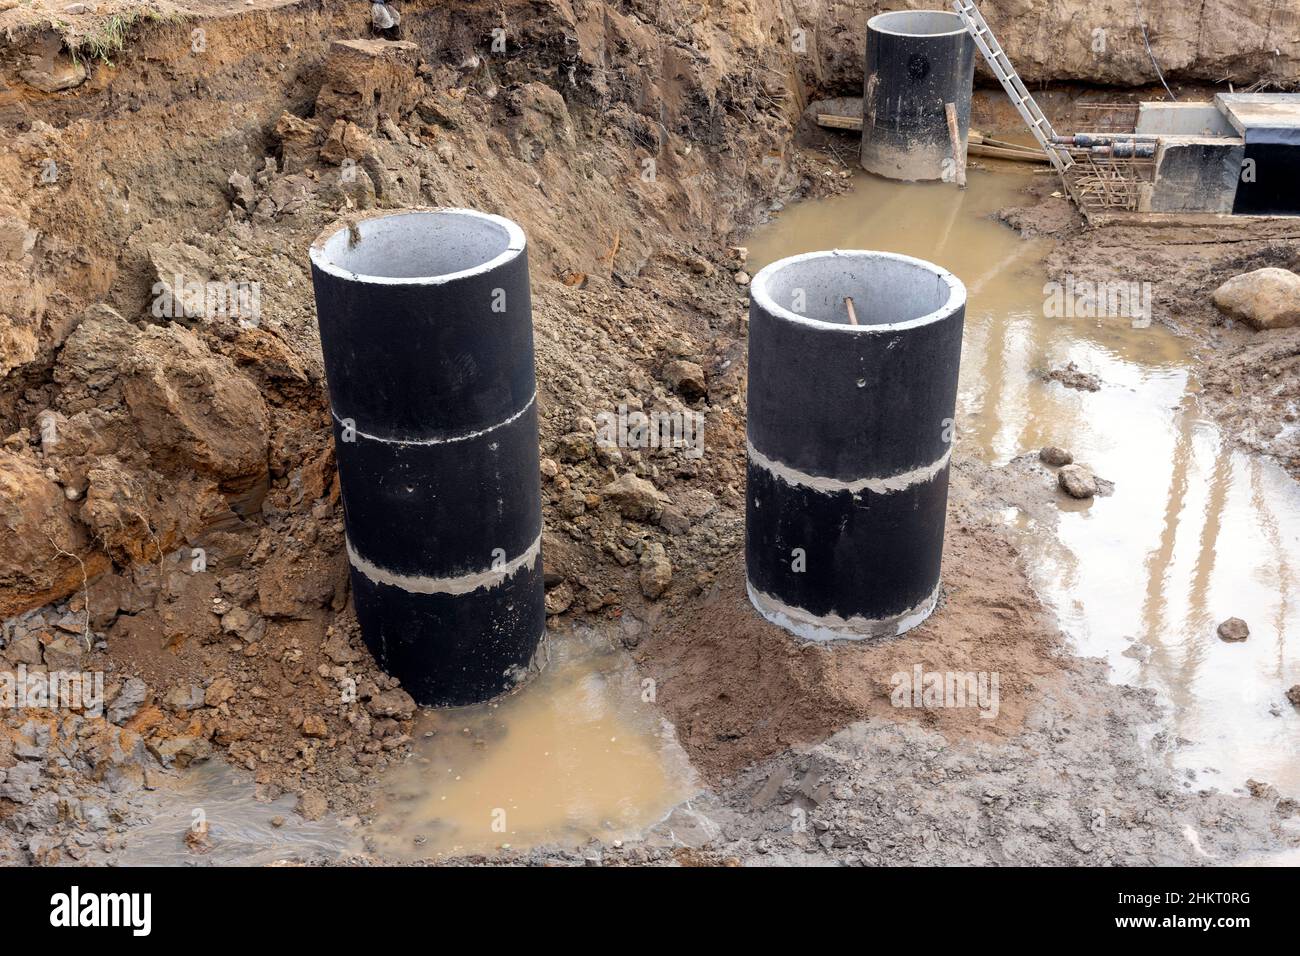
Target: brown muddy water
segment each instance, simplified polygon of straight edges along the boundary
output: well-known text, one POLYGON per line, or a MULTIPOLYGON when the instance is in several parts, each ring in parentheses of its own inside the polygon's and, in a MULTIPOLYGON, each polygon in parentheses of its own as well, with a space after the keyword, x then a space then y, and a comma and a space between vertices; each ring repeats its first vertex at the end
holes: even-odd
POLYGON ((654 708, 654 683, 641 677, 625 653, 612 649, 609 636, 588 628, 568 628, 548 635, 549 663, 539 675, 514 694, 483 705, 422 712, 414 732, 418 742, 411 760, 387 774, 373 820, 365 835, 370 848, 390 859, 424 859, 450 854, 486 853, 502 847, 525 848, 547 843, 577 845, 595 836, 608 842, 635 834, 666 816, 673 807, 699 790, 672 726, 654 708))
POLYGON ((861 174, 848 195, 793 205, 750 238, 751 270, 786 256, 825 248, 872 249, 908 254, 933 261, 961 277, 969 289, 959 400, 958 441, 965 451, 998 465, 1048 444, 1061 445, 1116 486, 1113 495, 1082 503, 1058 494, 1055 527, 1038 529, 1032 516, 1013 508, 1006 519, 1020 531, 1032 579, 1080 654, 1107 658, 1117 681, 1154 688, 1170 707, 1169 730, 1184 741, 1167 758, 1199 783, 1231 791, 1252 777, 1272 783, 1285 793, 1300 793, 1300 716, 1285 702, 1284 691, 1300 680, 1300 487, 1271 460, 1236 452, 1198 407, 1195 366, 1182 339, 1162 327, 1135 328, 1131 318, 1051 318, 1043 243, 1024 240, 992 216, 999 208, 1023 203, 1024 172, 972 170, 965 192, 944 184, 898 184, 861 174), (1101 379, 1099 391, 1081 391, 1043 380, 1044 371, 1071 363, 1101 379), (1252 634, 1244 644, 1226 644, 1216 636, 1217 623, 1233 615, 1247 620, 1252 634))

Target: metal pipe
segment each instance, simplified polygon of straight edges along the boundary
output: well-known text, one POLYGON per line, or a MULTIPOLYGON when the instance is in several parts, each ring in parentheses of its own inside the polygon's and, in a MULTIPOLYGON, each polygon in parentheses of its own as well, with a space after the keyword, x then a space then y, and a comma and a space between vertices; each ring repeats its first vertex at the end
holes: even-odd
POLYGON ((914 181, 944 179, 953 181, 959 165, 965 162, 964 150, 968 134, 976 45, 957 14, 944 11, 900 11, 876 15, 868 21, 865 57, 864 110, 860 160, 864 169, 889 178, 914 181), (955 106, 962 156, 955 155, 945 112, 948 102, 955 106))
POLYGON ((380 666, 396 677, 421 705, 459 705, 483 701, 509 689, 530 671, 544 630, 538 430, 526 242, 521 228, 510 220, 468 209, 424 209, 386 212, 327 229, 310 248, 312 274, 332 414, 355 607, 364 638, 380 666))
POLYGON ((751 282, 748 391, 746 552, 747 584, 751 602, 764 617, 804 639, 819 641, 901 635, 927 618, 937 601, 966 291, 956 276, 926 261, 891 253, 834 250, 782 259, 761 270, 751 282), (844 300, 852 299, 860 324, 849 324, 844 300))

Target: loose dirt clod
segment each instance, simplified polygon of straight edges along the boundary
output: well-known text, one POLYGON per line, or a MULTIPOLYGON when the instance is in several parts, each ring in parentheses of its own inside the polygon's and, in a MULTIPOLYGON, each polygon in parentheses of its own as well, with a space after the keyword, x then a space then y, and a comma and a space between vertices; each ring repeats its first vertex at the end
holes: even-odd
POLYGON ((1249 635, 1249 628, 1246 622, 1240 618, 1232 617, 1218 624, 1217 633, 1220 639, 1229 642, 1236 642, 1245 641, 1249 635))

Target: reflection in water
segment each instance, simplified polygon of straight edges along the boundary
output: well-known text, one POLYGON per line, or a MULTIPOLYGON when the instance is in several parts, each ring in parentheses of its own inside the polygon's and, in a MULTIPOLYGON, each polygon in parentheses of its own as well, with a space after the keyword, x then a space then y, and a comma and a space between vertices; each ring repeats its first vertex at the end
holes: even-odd
POLYGON ((386 777, 368 838, 387 858, 412 859, 490 851, 504 845, 520 848, 551 842, 575 845, 595 835, 608 840, 630 835, 665 816, 675 804, 695 793, 693 774, 671 728, 656 712, 651 701, 653 686, 644 684, 625 654, 609 649, 604 638, 588 630, 550 634, 550 661, 544 672, 514 694, 490 704, 421 713, 414 756, 386 777))
POLYGON ((991 216, 1000 207, 1020 203, 1025 171, 972 171, 965 193, 945 184, 905 185, 861 175, 852 194, 790 207, 749 241, 752 269, 788 255, 831 247, 878 249, 923 257, 950 269, 966 282, 969 294, 959 404, 959 440, 967 452, 999 465, 1047 444, 1060 444, 1117 486, 1114 495, 1091 502, 1062 501, 1055 540, 1026 537, 1025 549, 1036 584, 1083 655, 1106 656, 1120 681, 1156 688, 1171 705, 1172 730, 1192 742, 1174 752, 1180 767, 1217 770, 1206 782, 1233 789, 1252 776, 1300 795, 1300 715, 1284 701, 1285 689, 1300 682, 1300 622, 1294 610, 1297 584, 1289 555, 1300 552, 1300 487, 1272 462, 1234 451, 1197 408, 1192 364, 1180 339, 1161 327, 1134 329, 1127 318, 1047 318, 1044 313, 1043 242, 1023 240, 991 216), (1094 394, 1043 381, 1042 372, 1070 362, 1100 377, 1104 386, 1094 394), (1230 616, 1244 617, 1252 631, 1245 644, 1225 644, 1215 636, 1216 623, 1230 616))

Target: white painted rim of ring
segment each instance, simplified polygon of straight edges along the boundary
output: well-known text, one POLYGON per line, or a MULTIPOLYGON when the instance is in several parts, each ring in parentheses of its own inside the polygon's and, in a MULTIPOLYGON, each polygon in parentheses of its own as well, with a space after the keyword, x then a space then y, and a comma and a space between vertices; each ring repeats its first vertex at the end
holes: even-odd
POLYGON ((959 278, 949 271, 926 260, 891 252, 867 250, 849 250, 834 249, 810 252, 778 260, 766 266, 755 275, 750 284, 750 297, 769 313, 781 319, 821 330, 837 331, 852 334, 871 334, 904 331, 934 323, 950 316, 965 305, 967 295, 965 286, 959 278), (890 259, 911 264, 935 275, 949 287, 950 293, 946 302, 937 309, 923 316, 895 323, 858 325, 830 322, 799 315, 777 304, 767 291, 767 281, 775 272, 797 263, 832 257, 849 257, 857 259, 890 259))
POLYGON ((512 220, 501 216, 463 207, 413 207, 405 209, 386 211, 377 215, 361 217, 353 221, 355 224, 407 215, 436 214, 462 215, 490 222, 504 229, 508 236, 506 249, 490 261, 454 272, 435 276, 401 277, 388 277, 363 274, 340 268, 324 256, 324 245, 337 234, 349 228, 348 222, 336 222, 326 229, 311 245, 309 255, 313 264, 322 271, 341 279, 382 285, 427 286, 441 285, 491 271, 516 258, 526 247, 526 237, 521 227, 512 220))
POLYGON ((969 33, 960 17, 956 12, 941 10, 899 10, 882 12, 870 18, 867 25, 868 29, 893 36, 916 38, 931 37, 943 37, 969 33), (880 25, 880 21, 888 20, 900 15, 915 15, 917 14, 937 14, 952 18, 956 23, 956 28, 950 31, 939 33, 917 33, 896 31, 880 25))

